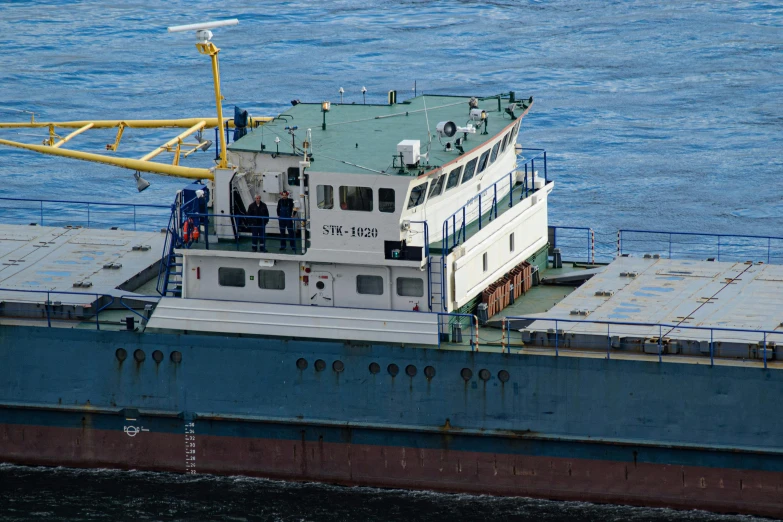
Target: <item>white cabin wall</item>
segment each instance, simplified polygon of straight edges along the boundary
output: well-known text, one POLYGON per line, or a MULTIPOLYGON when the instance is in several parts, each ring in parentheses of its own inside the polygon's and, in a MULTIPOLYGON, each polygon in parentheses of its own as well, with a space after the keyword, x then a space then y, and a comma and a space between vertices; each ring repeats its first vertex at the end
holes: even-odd
POLYGON ((189 255, 185 252, 183 297, 190 298, 229 300, 290 304, 300 304, 300 297, 299 260, 289 261, 275 261, 273 267, 259 267, 259 258, 251 257, 231 257, 223 256, 215 257, 199 255, 189 255), (262 269, 281 270, 285 272, 285 290, 271 290, 258 288, 258 271, 262 269), (218 278, 218 269, 221 267, 240 268, 245 270, 245 287, 220 286, 218 278))
POLYGON ((384 241, 400 241, 400 215, 410 178, 390 175, 325 173, 310 171, 309 175, 310 243, 308 256, 317 256, 318 252, 334 252, 348 260, 359 262, 385 264, 384 241), (371 188, 373 192, 373 210, 366 212, 340 209, 339 186, 354 186, 371 188), (380 188, 388 188, 395 191, 395 212, 379 212, 378 192, 380 188), (318 209, 317 185, 325 185, 333 187, 333 207, 329 209, 318 209))

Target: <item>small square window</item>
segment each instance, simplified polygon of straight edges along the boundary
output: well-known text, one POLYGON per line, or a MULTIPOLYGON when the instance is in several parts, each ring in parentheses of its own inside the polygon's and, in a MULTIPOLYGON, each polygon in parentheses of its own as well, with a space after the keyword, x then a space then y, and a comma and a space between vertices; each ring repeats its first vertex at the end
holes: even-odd
POLYGON ((379 200, 379 212, 391 213, 395 212, 395 193, 394 189, 385 188, 381 188, 378 190, 379 200))
POLYGON ((397 293, 398 296, 411 297, 422 297, 424 294, 424 281, 420 278, 416 278, 398 277, 396 281, 397 293))
POLYGON ((317 205, 319 209, 332 209, 334 204, 333 191, 333 187, 326 185, 317 185, 316 190, 317 201, 317 205))
POLYGON ((482 259, 483 261, 483 271, 486 272, 488 271, 488 253, 485 252, 483 255, 482 259))
POLYGON ((369 212, 373 210, 373 198, 372 189, 367 187, 341 186, 339 189, 340 203, 340 208, 344 210, 369 212))
POLYGON ((300 172, 298 167, 289 167, 287 170, 287 182, 289 186, 300 186, 300 172))
POLYGON ((260 289, 273 290, 285 290, 285 272, 281 270, 274 270, 262 269, 258 271, 258 286, 260 289))
POLYGON ((238 268, 220 267, 218 270, 218 282, 220 286, 233 287, 245 287, 245 270, 238 268))
POLYGON ((357 294, 375 295, 383 295, 383 277, 371 275, 357 275, 356 280, 357 294))

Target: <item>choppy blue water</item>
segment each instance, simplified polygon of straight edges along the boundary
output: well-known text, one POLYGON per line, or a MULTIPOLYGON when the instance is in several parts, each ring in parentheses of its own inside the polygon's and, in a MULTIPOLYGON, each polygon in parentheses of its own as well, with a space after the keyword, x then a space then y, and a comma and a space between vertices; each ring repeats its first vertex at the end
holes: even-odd
MULTIPOLYGON (((338 88, 345 88, 345 102, 360 101, 362 85, 370 102, 383 102, 389 89, 398 89, 403 99, 416 82, 419 92, 489 94, 514 90, 522 97, 533 95, 536 103, 523 124, 522 144, 549 150, 549 173, 558 183, 550 205, 550 220, 559 225, 591 226, 599 230, 599 248, 613 249, 613 231, 620 227, 783 236, 783 131, 783 5, 773 2, 728 1, 702 2, 669 0, 608 2, 590 0, 533 2, 343 0, 332 2, 231 2, 131 0, 112 6, 105 2, 0 2, 0 30, 6 43, 0 57, 0 120, 22 120, 30 116, 17 110, 34 111, 38 120, 164 118, 210 115, 214 112, 209 62, 196 52, 191 34, 166 34, 166 26, 231 17, 239 18, 240 26, 215 30, 227 109, 235 103, 257 115, 275 115, 293 99, 338 101, 338 88)), ((156 493, 173 511, 167 516, 130 494, 118 497, 132 503, 132 518, 335 520, 383 518, 427 519, 433 513, 467 519, 488 517, 524 520, 642 520, 711 519, 701 515, 514 500, 352 490, 204 478, 195 489, 206 495, 193 497, 191 484, 182 477, 113 473, 113 487, 156 493), (320 499, 318 504, 300 503, 302 494, 320 499)), ((128 171, 0 148, 0 196, 168 204, 183 180, 150 175, 151 188, 139 195, 128 171)), ((96 513, 122 513, 93 488, 91 497, 72 487, 53 497, 36 496, 34 483, 89 485, 106 479, 87 473, 29 471, 3 467, 1 478, 29 485, 15 491, 27 516, 8 511, 13 503, 0 504, 7 519, 101 519, 96 513), (44 503, 41 516, 29 514, 35 504, 44 503)), ((119 154, 136 158, 164 142, 172 133, 126 131, 119 154)), ((99 152, 114 139, 112 131, 89 132, 73 141, 81 149, 99 152)), ((37 143, 46 136, 38 130, 0 131, 0 137, 37 143)), ((210 166, 212 151, 187 158, 187 166, 210 166)))

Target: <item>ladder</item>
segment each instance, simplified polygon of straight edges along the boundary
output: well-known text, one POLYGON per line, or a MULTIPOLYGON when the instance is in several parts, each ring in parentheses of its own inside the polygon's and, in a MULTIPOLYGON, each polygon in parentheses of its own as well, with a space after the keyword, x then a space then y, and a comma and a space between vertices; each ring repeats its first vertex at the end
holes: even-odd
POLYGON ((178 231, 178 222, 176 208, 172 206, 172 211, 166 231, 166 238, 164 245, 159 269, 158 280, 156 288, 157 292, 163 296, 181 297, 182 293, 182 255, 176 252, 176 248, 180 248, 184 245, 178 231))
POLYGON ((428 259, 428 275, 430 291, 429 292, 429 311, 444 311, 443 287, 444 281, 443 277, 444 267, 441 256, 430 256, 428 259))

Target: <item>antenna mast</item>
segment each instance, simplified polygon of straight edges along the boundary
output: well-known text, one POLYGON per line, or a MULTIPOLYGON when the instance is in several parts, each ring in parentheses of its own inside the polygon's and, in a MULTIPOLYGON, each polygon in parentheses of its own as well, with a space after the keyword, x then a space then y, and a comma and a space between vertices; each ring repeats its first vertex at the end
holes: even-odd
POLYGON ((169 27, 167 32, 181 32, 195 30, 197 41, 196 46, 200 54, 207 55, 211 57, 216 106, 219 130, 220 148, 221 155, 220 157, 219 168, 224 169, 228 166, 226 150, 227 147, 225 133, 222 106, 222 96, 220 90, 220 82, 218 56, 220 49, 215 46, 211 41, 213 34, 209 29, 226 26, 238 25, 238 19, 225 20, 169 27))

